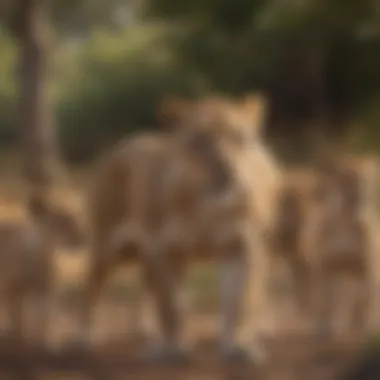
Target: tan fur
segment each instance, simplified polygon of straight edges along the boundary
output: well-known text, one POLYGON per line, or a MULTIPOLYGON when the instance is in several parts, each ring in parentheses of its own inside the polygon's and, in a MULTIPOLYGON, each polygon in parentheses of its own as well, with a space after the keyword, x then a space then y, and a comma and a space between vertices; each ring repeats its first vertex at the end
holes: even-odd
POLYGON ((172 356, 179 348, 181 328, 180 308, 177 291, 181 286, 183 272, 187 262, 206 257, 211 257, 221 262, 225 268, 221 280, 227 290, 223 292, 223 328, 221 338, 221 347, 227 355, 235 353, 239 311, 243 305, 244 288, 253 291, 247 297, 250 325, 250 340, 263 310, 263 295, 268 273, 263 230, 272 218, 272 212, 267 204, 274 193, 276 174, 267 172, 271 166, 271 157, 261 142, 262 100, 258 97, 234 102, 221 98, 216 98, 195 102, 176 99, 161 109, 161 115, 171 121, 172 135, 141 135, 131 139, 111 153, 101 165, 90 197, 89 212, 89 222, 92 235, 92 263, 87 302, 83 303, 82 324, 85 337, 88 338, 91 313, 99 291, 109 271, 123 259, 136 260, 142 264, 145 281, 157 301, 158 316, 163 342, 160 351, 172 356))
POLYGON ((26 206, 32 216, 38 218, 42 217, 49 222, 52 230, 57 232, 55 243, 70 248, 76 248, 83 247, 87 239, 85 225, 83 218, 83 206, 82 202, 75 204, 72 198, 73 194, 71 194, 67 191, 63 194, 59 194, 56 189, 42 189, 30 188, 26 206))
POLYGON ((159 165, 161 161, 166 155, 169 147, 165 137, 157 134, 145 134, 133 137, 117 145, 110 154, 101 160, 89 193, 87 213, 91 247, 90 266, 86 296, 81 314, 81 332, 85 340, 89 340, 91 321, 97 299, 106 281, 115 268, 124 262, 131 263, 141 263, 144 244, 149 242, 148 230, 158 223, 156 216, 160 217, 158 189, 163 170, 159 168, 154 172, 155 164, 159 165), (147 213, 143 212, 146 206, 147 213))
POLYGON ((24 339, 24 326, 26 313, 23 309, 23 304, 29 296, 37 297, 39 313, 36 336, 38 343, 43 344, 46 337, 48 325, 48 313, 51 299, 50 299, 53 252, 54 244, 54 232, 43 222, 30 218, 26 220, 14 221, 0 220, 0 242, 1 246, 0 263, 1 272, 0 281, 0 294, 6 305, 11 324, 11 333, 15 339, 24 339))
POLYGON ((5 303, 11 323, 11 336, 22 341, 25 337, 24 325, 27 314, 23 307, 26 300, 33 296, 38 303, 38 315, 36 337, 39 344, 44 344, 48 328, 49 316, 49 309, 51 305, 51 291, 53 291, 53 259, 54 249, 60 245, 73 247, 83 243, 83 233, 72 214, 60 204, 54 204, 52 199, 41 199, 42 193, 35 192, 34 189, 29 188, 29 196, 25 213, 16 218, 5 216, 0 220, 0 243, 1 247, 0 260, 0 295, 5 303))
MULTIPOLYGON (((222 263, 225 255, 230 256, 226 265, 235 271, 241 260, 246 261, 246 273, 240 273, 242 280, 253 281, 248 286, 249 291, 246 298, 248 309, 246 316, 251 322, 251 331, 247 333, 246 339, 267 318, 266 291, 267 276, 269 272, 267 250, 267 241, 273 221, 275 209, 273 205, 276 199, 281 181, 279 168, 272 155, 265 146, 261 138, 263 104, 261 98, 251 97, 240 103, 231 105, 223 99, 212 99, 211 107, 216 106, 216 114, 200 115, 206 118, 207 132, 214 136, 211 141, 215 144, 213 148, 225 162, 224 177, 222 181, 215 179, 221 188, 217 194, 213 193, 201 203, 201 214, 206 215, 206 222, 197 222, 192 225, 204 226, 209 244, 212 237, 209 253, 213 256, 222 254, 222 263), (216 242, 217 246, 211 246, 216 242)), ((240 302, 240 294, 234 296, 232 294, 223 309, 227 317, 225 322, 228 326, 228 314, 234 312, 234 302, 240 302)), ((228 286, 238 286, 236 277, 228 286)), ((233 338, 229 335, 226 346, 230 345, 233 338)), ((212 173, 217 173, 218 163, 215 168, 210 168, 212 173)), ((235 275, 226 273, 225 277, 234 276, 239 277, 236 271, 235 275)), ((242 294, 245 285, 244 281, 240 288, 242 294)), ((196 135, 197 131, 193 129, 189 132, 196 135)), ((205 252, 201 247, 198 252, 205 252)), ((195 249, 190 255, 196 254, 195 249)), ((230 294, 227 290, 223 293, 230 294)))
POLYGON ((380 311, 375 289, 379 289, 379 241, 377 237, 379 225, 377 214, 377 160, 372 157, 339 156, 331 159, 315 169, 305 172, 292 170, 285 172, 278 205, 278 217, 273 237, 274 248, 272 254, 275 263, 281 260, 286 262, 295 282, 295 296, 300 311, 316 312, 319 329, 329 331, 333 311, 339 303, 339 299, 333 297, 342 278, 346 280, 343 285, 348 284, 347 279, 355 280, 359 294, 350 297, 356 303, 353 316, 357 326, 364 327, 369 319, 373 327, 375 323, 372 314, 380 311))
POLYGON ((318 199, 312 220, 315 234, 313 259, 313 279, 315 288, 318 292, 316 296, 319 328, 324 332, 331 331, 333 312, 339 304, 339 299, 335 297, 338 276, 343 276, 356 282, 358 294, 355 298, 355 308, 352 315, 355 327, 360 329, 367 328, 371 315, 372 305, 375 300, 374 291, 379 280, 378 269, 378 248, 376 230, 378 226, 376 211, 377 197, 377 184, 376 161, 371 158, 362 158, 346 156, 336 158, 320 172, 320 184, 317 193, 318 199))
POLYGON ((291 275, 293 282, 295 299, 298 310, 300 313, 310 312, 309 306, 310 290, 310 247, 306 239, 308 231, 309 216, 313 205, 313 193, 316 182, 316 177, 310 169, 296 169, 292 168, 284 171, 282 178, 281 188, 277 198, 276 217, 273 224, 272 249, 271 255, 275 272, 280 264, 285 264, 291 275))

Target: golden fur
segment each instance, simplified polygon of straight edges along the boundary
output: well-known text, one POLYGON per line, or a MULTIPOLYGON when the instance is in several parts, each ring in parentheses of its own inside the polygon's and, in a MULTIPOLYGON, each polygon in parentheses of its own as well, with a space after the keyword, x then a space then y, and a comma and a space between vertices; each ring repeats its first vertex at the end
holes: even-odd
POLYGON ((346 156, 333 158, 329 165, 319 170, 319 180, 316 195, 316 206, 310 222, 314 232, 314 250, 312 254, 313 285, 317 292, 315 299, 317 303, 318 328, 324 332, 331 332, 333 313, 339 301, 334 295, 336 291, 338 276, 356 281, 356 292, 355 303, 352 316, 355 328, 364 329, 368 327, 374 302, 376 298, 374 292, 379 280, 378 267, 379 255, 376 231, 378 227, 377 216, 377 164, 375 159, 346 156))
POLYGON ((70 216, 59 209, 48 211, 35 199, 30 199, 30 214, 15 220, 4 219, 0 220, 0 243, 1 247, 0 262, 0 295, 5 303, 10 319, 12 336, 17 339, 24 339, 25 310, 23 310, 23 304, 26 298, 33 297, 37 298, 39 314, 36 337, 39 344, 44 344, 49 320, 48 315, 51 299, 50 294, 53 284, 53 256, 54 250, 59 244, 70 245, 79 243, 78 238, 78 231, 70 216))
POLYGON ((158 354, 168 358, 178 354, 181 329, 180 305, 178 295, 187 261, 207 256, 215 258, 222 262, 223 324, 221 347, 225 354, 234 355, 238 352, 236 345, 239 311, 243 305, 244 289, 248 289, 245 306, 250 324, 248 337, 251 348, 256 342, 252 334, 258 327, 258 319, 262 317, 265 285, 268 273, 263 228, 271 222, 273 212, 267 204, 274 193, 276 175, 268 172, 271 156, 262 143, 260 134, 263 114, 263 101, 258 96, 234 102, 219 97, 195 102, 176 99, 165 104, 160 115, 171 122, 171 134, 140 135, 130 139, 112 152, 101 165, 89 198, 89 221, 92 239, 91 266, 87 302, 83 302, 82 321, 84 336, 88 339, 90 316, 99 291, 111 269, 123 259, 141 261, 146 284, 157 301, 158 318, 163 341, 158 354))
POLYGON ((297 309, 300 313, 310 312, 309 306, 310 296, 310 247, 307 241, 308 226, 310 214, 313 206, 313 193, 316 182, 316 177, 311 170, 303 169, 291 169, 284 170, 282 177, 282 181, 276 204, 276 217, 273 224, 272 247, 271 254, 272 264, 275 272, 279 264, 285 264, 291 275, 293 282, 293 287, 297 309))

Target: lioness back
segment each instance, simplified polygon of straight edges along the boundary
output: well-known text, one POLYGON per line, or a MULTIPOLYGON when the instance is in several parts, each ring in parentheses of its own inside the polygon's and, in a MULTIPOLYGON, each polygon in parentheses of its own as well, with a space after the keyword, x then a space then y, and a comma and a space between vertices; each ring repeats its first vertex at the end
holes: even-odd
POLYGON ((153 202, 158 194, 154 194, 154 184, 143 183, 148 180, 153 181, 148 172, 154 176, 163 175, 159 168, 153 170, 166 150, 166 141, 164 136, 152 134, 146 134, 134 137, 117 145, 110 154, 102 160, 96 173, 96 177, 89 195, 88 220, 94 250, 102 254, 109 241, 110 236, 119 225, 129 218, 133 219, 141 217, 139 207, 149 210, 152 209, 144 204, 138 204, 138 200, 153 202), (149 197, 144 193, 150 192, 149 197), (137 182, 135 176, 139 177, 137 182))

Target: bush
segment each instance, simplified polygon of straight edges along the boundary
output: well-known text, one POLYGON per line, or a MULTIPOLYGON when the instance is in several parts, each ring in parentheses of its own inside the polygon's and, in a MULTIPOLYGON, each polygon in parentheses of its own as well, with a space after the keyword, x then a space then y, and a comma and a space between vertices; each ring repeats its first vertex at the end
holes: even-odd
POLYGON ((16 123, 16 115, 15 111, 16 101, 15 65, 16 61, 16 49, 10 38, 1 27, 0 29, 0 49, 1 53, 0 66, 0 146, 5 147, 12 143, 14 143, 17 135, 17 132, 15 127, 16 123))
POLYGON ((189 95, 195 95, 203 90, 203 86, 190 74, 181 69, 173 58, 163 42, 164 29, 157 27, 141 27, 118 34, 99 32, 88 41, 80 45, 73 57, 77 65, 70 78, 63 83, 64 89, 58 99, 57 105, 60 140, 64 151, 71 160, 83 160, 90 157, 109 142, 138 129, 151 128, 155 123, 155 109, 159 101, 166 95, 174 92, 189 95))

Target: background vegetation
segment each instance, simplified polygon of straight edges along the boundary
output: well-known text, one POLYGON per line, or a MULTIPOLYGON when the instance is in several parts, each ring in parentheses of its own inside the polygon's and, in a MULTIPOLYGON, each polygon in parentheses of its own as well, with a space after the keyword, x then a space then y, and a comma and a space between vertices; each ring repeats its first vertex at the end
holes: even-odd
MULTIPOLYGON (((194 96, 216 91, 232 94, 260 90, 270 98, 271 112, 268 122, 268 134, 283 156, 296 159, 305 156, 315 139, 341 139, 358 148, 376 149, 379 142, 380 96, 380 2, 376 0, 195 0, 184 2, 173 0, 77 0, 46 0, 48 47, 49 93, 53 102, 55 119, 64 155, 75 162, 86 160, 120 136, 135 130, 156 126, 155 107, 160 99, 174 92, 194 96)), ((12 147, 17 143, 17 101, 18 47, 14 20, 15 8, 12 1, 4 1, 0 13, 0 149, 12 147)))

